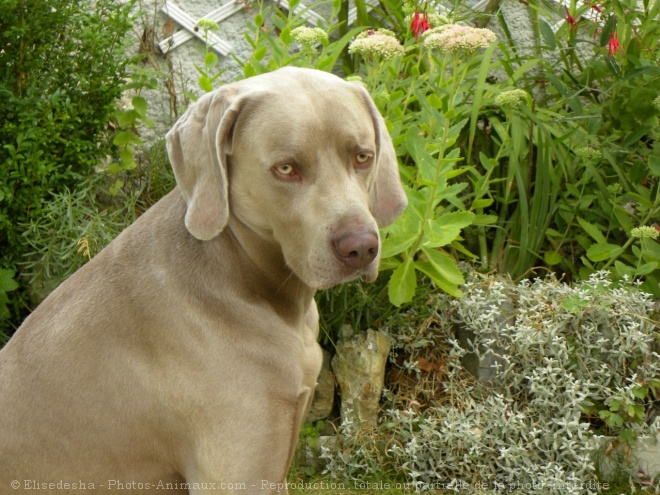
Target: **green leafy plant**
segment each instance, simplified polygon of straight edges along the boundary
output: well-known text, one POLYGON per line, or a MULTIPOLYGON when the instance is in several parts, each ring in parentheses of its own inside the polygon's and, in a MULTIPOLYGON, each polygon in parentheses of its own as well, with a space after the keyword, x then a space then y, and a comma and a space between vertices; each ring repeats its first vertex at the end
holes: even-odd
MULTIPOLYGON (((204 18, 198 21, 196 28, 202 30, 204 35, 204 49, 203 56, 204 66, 202 67, 196 64, 193 64, 199 75, 198 86, 205 92, 211 92, 214 88, 214 83, 225 71, 225 69, 218 70, 214 73, 212 73, 218 63, 218 56, 212 50, 212 46, 209 41, 209 34, 220 31, 219 25, 215 21, 204 18)), ((185 95, 193 101, 196 101, 197 97, 194 93, 186 92, 185 95)))
MULTIPOLYGON (((148 102, 141 92, 146 89, 156 89, 160 86, 157 78, 153 71, 141 69, 136 66, 131 66, 130 81, 122 86, 122 91, 131 91, 135 93, 131 98, 131 108, 120 108, 115 111, 114 116, 118 125, 118 129, 112 141, 117 150, 118 161, 111 162, 106 170, 109 174, 116 175, 122 172, 133 170, 138 166, 135 158, 136 150, 145 143, 139 136, 138 125, 144 125, 151 128, 156 124, 147 116, 148 108, 148 102)), ((124 185, 123 180, 118 177, 110 187, 109 191, 113 195, 117 194, 124 185)))
MULTIPOLYGON (((385 230, 386 236, 383 242, 383 269, 394 269, 389 284, 390 301, 398 306, 411 300, 416 290, 418 272, 428 277, 437 287, 457 297, 462 294, 458 286, 465 282, 456 265, 456 254, 473 257, 462 243, 461 231, 468 226, 491 223, 494 218, 470 210, 464 193, 469 183, 456 180, 470 168, 459 166, 461 160, 460 136, 470 121, 471 107, 468 103, 479 72, 487 71, 492 61, 494 35, 490 31, 447 25, 424 34, 424 47, 410 39, 405 45, 410 54, 397 63, 390 61, 386 67, 380 67, 379 72, 390 76, 380 80, 372 92, 378 95, 386 87, 392 88, 386 108, 386 117, 392 128, 392 136, 404 166, 401 173, 406 179, 409 207, 394 225, 385 230), (476 56, 478 48, 487 48, 480 58, 476 56), (403 80, 397 76, 402 72, 411 74, 403 80)), ((478 208, 484 205, 477 200, 471 206, 478 208)))
POLYGON ((303 14, 310 9, 301 9, 297 14, 293 13, 300 2, 295 0, 289 2, 289 9, 286 13, 277 7, 264 7, 264 2, 259 2, 259 12, 255 15, 254 22, 249 24, 244 36, 254 51, 247 60, 237 60, 243 69, 246 78, 290 65, 307 67, 330 72, 337 67, 342 54, 352 37, 364 28, 354 28, 342 34, 338 39, 334 39, 334 33, 342 29, 343 24, 337 21, 343 2, 334 0, 319 3, 331 6, 330 13, 321 25, 311 29, 317 34, 313 35, 306 29, 300 29, 304 24, 303 14))
MULTIPOLYGON (((10 314, 8 307, 9 300, 8 293, 16 290, 19 286, 15 279, 15 272, 7 269, 0 269, 0 321, 8 317, 10 314)), ((3 336, 1 332, 0 336, 3 336)))
MULTIPOLYGON (((123 84, 129 59, 126 55, 125 36, 131 25, 131 3, 121 4, 112 0, 101 0, 97 2, 65 0, 55 3, 30 0, 1 0, 0 5, 0 64, 4 68, 0 80, 0 213, 0 267, 16 271, 28 248, 21 226, 43 215, 43 206, 53 193, 76 188, 82 179, 92 174, 101 157, 111 153, 112 144, 106 131, 123 84)), ((23 296, 26 285, 18 272, 16 280, 22 285, 13 294, 9 307, 11 315, 0 324, 9 333, 25 316, 27 303, 23 296)))
POLYGON ((139 211, 138 206, 139 190, 126 195, 117 193, 104 199, 102 191, 108 189, 109 181, 99 173, 73 191, 65 190, 59 193, 53 193, 44 207, 44 214, 32 220, 29 224, 24 226, 26 242, 30 248, 20 265, 23 276, 28 283, 30 302, 36 305, 61 283, 94 256, 122 231, 134 221, 139 211))
POLYGON ((565 149, 555 169, 557 204, 546 232, 545 261, 556 270, 567 271, 583 279, 596 270, 609 269, 615 277, 643 277, 645 290, 660 296, 658 263, 660 246, 654 238, 629 236, 632 229, 657 224, 660 220, 660 209, 657 201, 660 172, 660 155, 658 151, 660 105, 654 104, 660 93, 660 66, 657 55, 660 6, 654 2, 618 1, 573 5, 558 14, 566 19, 554 34, 547 22, 536 16, 539 37, 538 62, 542 70, 527 77, 517 78, 518 83, 534 88, 539 96, 538 106, 553 109, 565 132, 553 136, 565 149))

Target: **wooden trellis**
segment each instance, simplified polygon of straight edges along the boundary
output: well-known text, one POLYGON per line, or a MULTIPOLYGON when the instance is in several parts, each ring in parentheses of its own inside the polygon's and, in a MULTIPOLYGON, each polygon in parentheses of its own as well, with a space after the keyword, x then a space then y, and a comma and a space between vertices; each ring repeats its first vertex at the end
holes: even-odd
MULTIPOLYGON (((204 42, 204 33, 196 27, 198 21, 179 7, 173 2, 169 0, 162 7, 163 12, 183 28, 171 36, 160 42, 159 46, 164 54, 196 37, 204 42)), ((219 24, 223 21, 244 8, 245 4, 233 0, 212 11, 203 17, 214 21, 219 24)), ((309 24, 313 26, 322 25, 326 22, 325 18, 313 10, 308 8, 303 4, 298 4, 294 10, 294 14, 299 14, 309 24)), ((208 41, 211 48, 222 56, 228 55, 232 50, 231 44, 214 33, 208 32, 208 41)), ((357 9, 354 5, 348 12, 348 21, 351 25, 357 17, 357 9)), ((278 5, 289 10, 289 2, 285 0, 279 0, 278 5)), ((371 0, 366 3, 370 6, 376 5, 376 0, 371 0)))

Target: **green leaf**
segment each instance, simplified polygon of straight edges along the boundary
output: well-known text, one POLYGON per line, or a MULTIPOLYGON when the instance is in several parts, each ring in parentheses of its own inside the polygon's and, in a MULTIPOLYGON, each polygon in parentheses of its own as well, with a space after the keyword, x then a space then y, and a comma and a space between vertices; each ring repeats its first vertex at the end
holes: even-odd
POLYGON ((117 146, 124 146, 128 144, 132 144, 139 145, 143 144, 143 141, 133 132, 124 130, 117 133, 113 139, 113 144, 117 146))
MULTIPOLYGON (((197 101, 199 97, 195 94, 191 92, 188 91, 184 91, 183 93, 186 98, 187 98, 194 102, 195 101, 197 101)), ((248 77, 247 75, 246 77, 248 77)))
POLYGON ((120 156, 124 169, 129 170, 133 169, 137 165, 134 160, 134 150, 130 147, 126 147, 121 151, 120 156))
POLYGON ((109 164, 107 168, 107 172, 110 174, 116 174, 123 171, 125 167, 121 164, 117 162, 112 162, 114 163, 109 164))
POLYGON ((331 71, 332 68, 335 62, 335 58, 330 56, 320 59, 317 68, 318 70, 327 71, 331 71))
POLYGON ((268 48, 267 46, 263 46, 256 50, 253 55, 254 57, 257 61, 261 61, 265 56, 267 54, 268 48))
POLYGON ((584 115, 584 110, 580 100, 575 94, 571 94, 567 88, 554 74, 550 73, 545 74, 546 77, 563 97, 567 100, 573 111, 579 115, 584 115))
POLYGON ((391 303, 398 307, 407 302, 411 301, 415 293, 417 282, 412 258, 408 258, 400 265, 396 268, 391 277, 388 284, 388 294, 391 303))
POLYGON ((621 207, 622 206, 615 205, 613 209, 614 214, 624 232, 629 232, 634 226, 634 225, 631 219, 631 214, 626 210, 621 207))
POLYGON ((633 395, 639 399, 643 400, 648 396, 649 392, 649 388, 647 387, 637 387, 632 390, 633 395))
POLYGON ((117 115, 117 120, 120 126, 129 126, 135 123, 140 118, 140 114, 135 110, 128 110, 122 111, 117 112, 116 117, 117 115))
POLYGON ((485 208, 489 206, 493 203, 492 199, 487 198, 485 199, 478 199, 473 201, 472 204, 472 209, 476 209, 485 208))
POLYGON ((608 403, 608 407, 610 411, 615 412, 619 411, 621 407, 621 401, 617 399, 613 399, 608 403))
POLYGON ((642 254, 644 260, 649 261, 655 261, 660 262, 660 244, 656 241, 649 239, 645 239, 642 254))
POLYGON ((650 155, 648 160, 648 164, 649 168, 654 175, 656 176, 660 176, 660 156, 650 155))
POLYGON ((445 253, 432 249, 422 247, 422 250, 426 255, 429 261, 443 278, 452 284, 461 285, 466 284, 463 276, 459 269, 457 268, 455 260, 445 253))
POLYGON ((144 125, 147 127, 151 128, 155 126, 155 122, 145 116, 143 116, 141 120, 143 125, 144 125))
POLYGON ((461 298, 463 295, 462 291, 458 288, 456 284, 451 283, 444 278, 430 262, 416 261, 415 266, 418 270, 427 275, 436 286, 448 294, 457 298, 461 298))
POLYGON ((544 254, 544 259, 545 263, 549 266, 557 265, 558 264, 562 261, 562 257, 561 256, 557 251, 551 250, 550 251, 546 251, 544 254))
POLYGON ((218 61, 218 56, 213 52, 208 52, 205 56, 205 57, 204 61, 207 68, 210 69, 214 68, 217 65, 218 61))
POLYGON ((610 244, 606 243, 599 243, 591 246, 587 251, 587 255, 588 259, 594 262, 602 261, 618 256, 624 252, 623 248, 617 245, 610 244))
POLYGON ((258 74, 257 70, 255 68, 251 63, 247 63, 243 68, 243 71, 246 78, 249 78, 254 76, 258 74))
POLYGON ((291 30, 293 30, 289 27, 285 27, 287 28, 282 29, 280 33, 280 38, 284 43, 288 45, 289 44, 294 40, 293 35, 291 35, 291 30))
POLYGON ((599 414, 600 418, 605 420, 607 425, 611 427, 615 427, 622 426, 624 422, 622 417, 618 414, 607 411, 601 411, 599 414))
POLYGON ((572 296, 571 298, 563 300, 560 305, 568 311, 575 313, 579 313, 583 309, 587 308, 590 304, 589 301, 580 299, 578 296, 572 296))
POLYGON ((443 106, 443 102, 441 98, 434 93, 428 95, 427 102, 433 107, 437 109, 441 109, 443 106))
POLYGON ((471 212, 454 212, 442 215, 431 223, 431 231, 428 240, 424 243, 426 247, 434 248, 444 246, 450 243, 459 237, 461 230, 465 227, 471 225, 475 218, 475 214, 471 212))
POLYGON ((603 244, 607 243, 606 239, 604 236, 596 226, 577 216, 577 219, 584 231, 588 234, 598 243, 603 244))
POLYGON ((552 50, 556 49, 557 45, 554 32, 551 26, 543 19, 538 19, 538 25, 541 36, 548 47, 552 50))
POLYGON ((626 276, 633 277, 635 272, 634 268, 633 268, 618 260, 616 260, 614 264, 615 269, 619 276, 621 277, 626 276))
POLYGON ((16 290, 20 285, 14 280, 15 272, 8 269, 0 269, 0 293, 5 292, 10 292, 16 290))
POLYGON ((213 90, 213 87, 211 82, 207 76, 203 75, 198 79, 198 83, 201 88, 207 93, 213 90))
POLYGON ((653 272, 658 266, 658 262, 650 262, 645 264, 644 264, 635 269, 634 274, 635 272, 635 276, 640 276, 647 275, 653 272))
POLYGON ((398 254, 404 251, 414 243, 417 237, 417 234, 405 233, 403 234, 391 235, 385 238, 382 243, 381 256, 384 259, 398 254))
POLYGON ((382 259, 380 262, 379 267, 379 271, 384 271, 397 269, 396 268, 401 265, 401 263, 398 259, 394 257, 389 257, 391 258, 382 259))
POLYGON ((418 179, 427 181, 428 184, 435 184, 436 176, 436 167, 439 166, 430 154, 425 149, 425 142, 419 134, 419 128, 416 126, 410 126, 406 133, 406 146, 419 171, 418 179))
POLYGON ((620 147, 627 148, 631 146, 636 143, 652 129, 648 126, 642 126, 627 135, 623 140, 620 147))
POLYGON ((491 225, 495 225, 498 220, 498 215, 490 215, 476 214, 472 222, 472 225, 482 225, 486 226, 491 225))
POLYGON ((148 105, 147 101, 144 97, 140 96, 136 96, 132 98, 132 105, 135 111, 141 116, 145 116, 148 108, 148 105))
POLYGON ((633 445, 635 442, 637 438, 637 434, 632 431, 633 430, 628 429, 625 429, 619 434, 618 439, 624 444, 629 445, 633 445))

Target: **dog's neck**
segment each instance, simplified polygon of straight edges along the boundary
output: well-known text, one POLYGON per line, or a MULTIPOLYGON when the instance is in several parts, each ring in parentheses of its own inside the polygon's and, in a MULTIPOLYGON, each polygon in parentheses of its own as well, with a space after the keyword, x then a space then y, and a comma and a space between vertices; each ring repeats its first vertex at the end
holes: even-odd
POLYGON ((240 269, 251 273, 243 273, 244 276, 258 280, 259 292, 271 299, 278 305, 287 305, 291 308, 297 306, 304 314, 312 300, 315 290, 309 286, 293 272, 286 262, 280 245, 274 240, 258 233, 246 225, 237 217, 230 215, 229 222, 223 233, 231 244, 238 255, 245 260, 240 269))

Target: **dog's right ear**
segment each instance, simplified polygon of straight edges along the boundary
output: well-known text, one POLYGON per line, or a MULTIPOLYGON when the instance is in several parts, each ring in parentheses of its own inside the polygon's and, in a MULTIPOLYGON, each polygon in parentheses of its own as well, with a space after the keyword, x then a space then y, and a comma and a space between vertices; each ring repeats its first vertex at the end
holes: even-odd
POLYGON ((240 109, 240 100, 237 88, 231 84, 203 96, 190 107, 166 135, 168 153, 178 185, 187 204, 185 219, 186 228, 196 239, 209 240, 217 236, 226 226, 229 216, 227 169, 227 154, 231 152, 233 127, 240 109))

